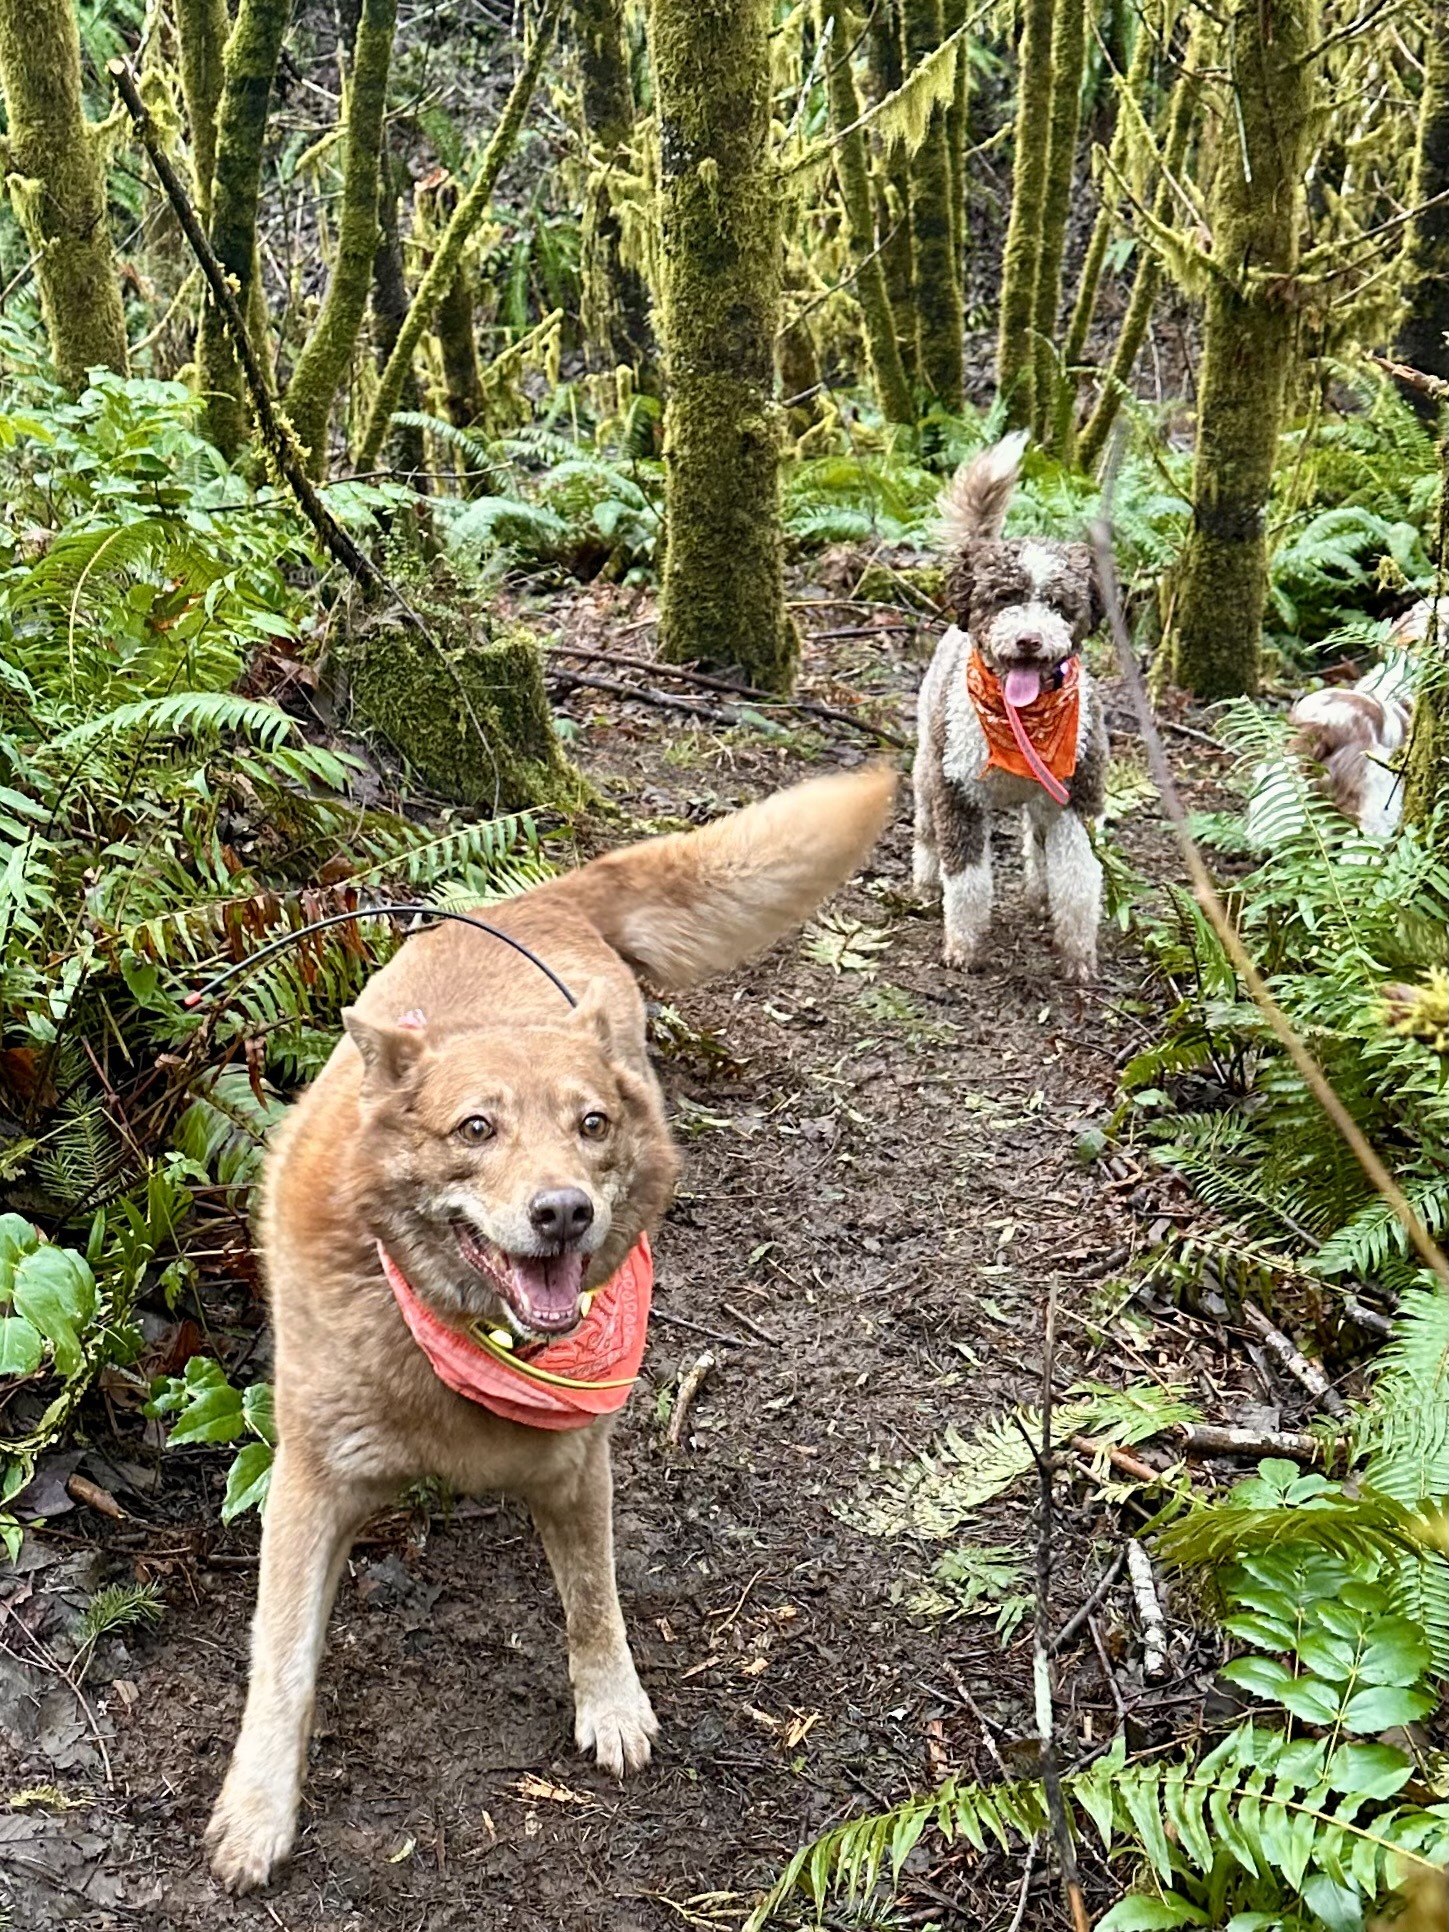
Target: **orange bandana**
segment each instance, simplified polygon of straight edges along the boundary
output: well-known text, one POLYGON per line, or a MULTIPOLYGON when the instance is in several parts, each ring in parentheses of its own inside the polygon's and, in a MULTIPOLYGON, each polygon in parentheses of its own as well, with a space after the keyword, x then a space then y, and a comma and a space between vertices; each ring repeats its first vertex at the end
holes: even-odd
POLYGON ((980 776, 995 768, 1041 783, 1059 803, 1067 802, 1063 781, 1071 777, 1076 767, 1080 696, 1080 660, 1073 655, 1062 666, 1062 682, 1056 689, 1042 688, 1034 700, 1018 710, 1007 705, 1001 681, 986 665, 975 647, 966 656, 966 685, 990 751, 980 776), (1014 723, 1021 727, 1020 735, 1012 729, 1014 723))
POLYGON ((448 1326, 422 1302, 380 1243, 377 1247, 383 1271, 410 1332, 441 1381, 454 1392, 504 1418, 531 1427, 556 1430, 579 1428, 623 1407, 643 1361, 652 1288, 652 1255, 647 1235, 642 1234, 617 1271, 595 1291, 587 1316, 573 1332, 540 1348, 523 1347, 518 1355, 481 1335, 466 1334, 448 1326))

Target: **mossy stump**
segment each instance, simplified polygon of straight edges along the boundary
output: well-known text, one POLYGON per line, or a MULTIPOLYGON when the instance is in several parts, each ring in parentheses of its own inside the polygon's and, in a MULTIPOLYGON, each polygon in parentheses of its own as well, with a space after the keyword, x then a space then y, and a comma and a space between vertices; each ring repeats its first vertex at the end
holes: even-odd
POLYGON ((585 801, 588 788, 563 754, 553 727, 536 639, 524 626, 502 626, 491 636, 462 638, 433 622, 434 645, 396 623, 379 619, 358 628, 344 654, 354 718, 382 736, 432 790, 455 803, 496 813, 551 806, 567 808, 585 801))

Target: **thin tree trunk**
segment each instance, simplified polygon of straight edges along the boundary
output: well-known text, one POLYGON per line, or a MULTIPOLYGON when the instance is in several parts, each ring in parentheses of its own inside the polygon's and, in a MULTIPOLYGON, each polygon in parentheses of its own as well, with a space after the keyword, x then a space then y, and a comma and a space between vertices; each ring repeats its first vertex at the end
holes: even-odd
POLYGON ((1003 260, 996 384, 1011 427, 1027 426, 1033 421, 1035 377, 1032 340, 1041 230, 1049 159, 1051 110, 1050 53, 1054 13, 1053 0, 1024 0, 1018 60, 1012 195, 1003 260))
POLYGON ((1309 60, 1310 26, 1307 0, 1232 0, 1223 48, 1237 97, 1227 108, 1234 124, 1221 145, 1210 201, 1213 268, 1206 305, 1191 529, 1177 581, 1175 670, 1179 681, 1202 698, 1219 698, 1256 690, 1267 576, 1265 518, 1294 345, 1295 313, 1291 284, 1298 262, 1304 181, 1315 92, 1309 60))
MULTIPOLYGON (((953 258, 958 284, 964 293, 969 243, 967 216, 967 175, 966 156, 968 140, 970 65, 968 44, 963 39, 957 55, 954 99, 947 113, 947 136, 950 159, 950 199, 953 229, 953 258)), ((943 0, 942 15, 943 32, 948 37, 964 26, 967 15, 967 0, 943 0)))
MULTIPOLYGON (((223 85, 217 112, 215 161, 212 181, 210 243, 223 268, 239 284, 239 302, 254 338, 258 311, 253 294, 260 286, 257 270, 257 217, 263 151, 272 87, 290 12, 290 0, 241 0, 225 49, 223 85)), ((247 416, 241 373, 220 315, 210 301, 203 310, 198 346, 198 364, 208 436, 228 458, 234 456, 246 436, 247 416)))
POLYGON ((701 7, 696 0, 653 0, 650 23, 660 142, 661 331, 667 381, 665 436, 667 542, 661 592, 662 654, 667 661, 742 667, 750 683, 788 691, 797 645, 784 608, 779 498, 777 413, 771 403, 773 348, 779 320, 780 192, 770 150, 772 0, 732 0, 730 5, 701 7))
MULTIPOLYGON (((889 144, 879 158, 877 224, 882 267, 897 334, 898 348, 909 382, 918 381, 917 346, 913 310, 913 275, 910 224, 910 183, 902 143, 889 144)), ((903 0, 871 0, 866 40, 872 99, 877 104, 900 86, 905 74, 900 9, 903 0)))
POLYGON ((176 0, 175 20, 179 46, 180 82, 189 125, 194 194, 201 222, 209 225, 217 136, 217 117, 224 79, 224 49, 230 25, 225 0, 176 0))
POLYGON ((822 0, 822 24, 833 23, 828 76, 831 113, 837 140, 835 164, 853 252, 858 262, 854 288, 861 308, 872 375, 880 407, 887 421, 906 425, 915 421, 913 400, 896 333, 896 325, 881 257, 877 250, 865 132, 844 133, 860 118, 861 107, 849 56, 856 28, 843 0, 822 0))
POLYGON ((360 441, 357 458, 359 468, 368 468, 376 458, 400 395, 416 346, 454 281, 466 242, 487 210, 499 172, 510 155, 526 115, 557 24, 561 0, 551 0, 536 27, 534 41, 505 104, 501 119, 482 157, 476 177, 459 202, 410 305, 383 373, 360 441))
POLYGON ((582 115, 590 150, 581 235, 582 319, 588 365, 599 370, 628 365, 645 378, 640 386, 652 392, 657 386, 648 289, 641 273, 622 259, 622 225, 614 203, 612 182, 626 161, 634 127, 635 109, 620 0, 570 0, 573 32, 580 65, 582 115))
MULTIPOLYGON (((925 136, 910 162, 910 225, 918 369, 926 395, 950 412, 959 413, 963 400, 963 309, 956 255, 956 226, 953 216, 953 176, 948 109, 939 103, 933 107, 925 136)), ((910 72, 939 47, 944 39, 942 0, 903 0, 905 67, 910 72)))
POLYGON ((444 408, 450 422, 460 428, 467 428, 480 418, 483 405, 482 377, 477 352, 476 327, 477 284, 469 264, 461 263, 451 286, 438 306, 435 324, 444 375, 444 408))
POLYGON ((378 211, 379 166, 397 0, 365 0, 357 22, 346 114, 346 149, 336 257, 320 313, 294 368, 285 401, 296 433, 308 451, 308 473, 317 479, 326 474, 327 434, 332 405, 352 357, 365 310, 379 238, 378 211))
POLYGON ((1051 45, 1051 103, 1048 159, 1043 197, 1036 285, 1033 307, 1035 333, 1033 394, 1036 434, 1043 441, 1049 438, 1058 364, 1055 346, 1067 228, 1070 214, 1086 50, 1086 0, 1056 0, 1051 45))
MULTIPOLYGON (((379 373, 387 367, 402 329, 409 306, 398 211, 407 173, 405 165, 392 151, 384 129, 379 202, 379 241, 373 265, 372 312, 373 345, 379 373)), ((425 460, 421 429, 396 427, 390 442, 390 467, 422 493, 428 492, 428 479, 422 475, 425 460)), ((398 401, 403 410, 416 413, 422 404, 415 372, 410 363, 405 371, 398 401)))
POLYGON ((63 383, 72 390, 83 386, 89 369, 99 366, 124 374, 129 364, 125 323, 108 222, 106 184, 100 154, 83 107, 79 37, 72 0, 0 0, 0 71, 9 125, 0 150, 15 210, 32 253, 52 358, 63 383))
MULTIPOLYGON (((1449 380, 1449 227, 1449 73, 1449 0, 1432 0, 1425 45, 1425 67, 1411 204, 1417 210, 1407 227, 1402 261, 1406 308, 1396 341, 1396 359, 1425 373, 1449 380)), ((1433 422, 1441 407, 1421 392, 1405 386, 1404 397, 1424 421, 1433 422)))

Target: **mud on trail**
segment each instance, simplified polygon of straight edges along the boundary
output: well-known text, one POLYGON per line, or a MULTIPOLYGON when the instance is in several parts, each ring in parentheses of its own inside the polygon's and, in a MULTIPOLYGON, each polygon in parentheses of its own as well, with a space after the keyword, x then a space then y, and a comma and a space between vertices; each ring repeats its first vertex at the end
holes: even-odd
MULTIPOLYGON (((943 1548, 868 1534, 860 1510, 890 1467, 1040 1392, 1043 1304, 1054 1284, 1061 1303, 1057 1390, 1086 1369, 1115 1383, 1163 1373, 1173 1349, 1082 1325, 1149 1231, 1139 1179, 1078 1162, 1078 1136, 1109 1107, 1117 1061, 1140 1037, 1141 956, 1107 929, 1100 983, 1082 992, 1055 979, 1045 924, 1018 904, 1015 841, 998 834, 998 923, 989 967, 966 978, 939 966, 939 919, 909 899, 907 795, 875 859, 810 934, 658 1016, 655 1039, 686 1171, 658 1244, 658 1313, 642 1383, 615 1438, 620 1592, 639 1667, 664 1727, 653 1767, 620 1788, 574 1754, 560 1606, 524 1510, 488 1499, 381 1520, 355 1549, 332 1617, 298 1849, 276 1885, 255 1899, 225 1899, 207 1876, 200 1839, 241 1716, 257 1537, 254 1517, 223 1532, 215 1516, 226 1452, 172 1451, 153 1495, 127 1494, 125 1523, 77 1508, 28 1541, 0 1640, 0 1791, 50 1785, 50 1798, 0 1813, 0 1890, 16 1927, 286 1928, 354 1932, 735 1925, 796 1845, 831 1822, 892 1803, 942 1777, 1033 1770, 1030 1616, 1003 1646, 988 1616, 928 1622, 907 1604, 943 1548), (168 1605, 159 1626, 102 1642, 84 1680, 85 1711, 43 1660, 47 1597, 67 1617, 100 1581, 154 1576, 168 1605), (716 1358, 674 1448, 663 1424, 679 1373, 707 1348, 716 1358)), ((599 831, 606 844, 640 824, 704 818, 830 762, 859 762, 863 740, 731 731, 576 691, 574 752, 622 816, 599 831)), ((1022 1858, 927 1841, 910 1856, 895 1923, 1008 1925, 1021 1883, 1022 1858)), ((825 699, 865 687, 903 731, 929 635, 903 644, 898 631, 811 644, 802 688, 825 699)), ((1052 1615, 1063 1623, 1101 1575, 1110 1526, 1089 1485, 1061 1491, 1052 1615)), ((1084 1637, 1063 1653, 1058 1721, 1068 1761, 1112 1733, 1118 1696, 1084 1637)), ((962 1535, 1031 1555, 1032 1481, 982 1508, 962 1535)), ((1137 864, 1161 873, 1172 861, 1146 809, 1117 828, 1137 864)), ((567 635, 608 646, 608 592, 563 612, 567 635)), ((1034 1876, 1024 1924, 1060 1922, 1055 1879, 1034 1876)), ((1109 1882, 1088 1853, 1087 1885, 1105 1899, 1109 1882)), ((1131 1622, 1125 1594, 1105 1620, 1131 1622)))

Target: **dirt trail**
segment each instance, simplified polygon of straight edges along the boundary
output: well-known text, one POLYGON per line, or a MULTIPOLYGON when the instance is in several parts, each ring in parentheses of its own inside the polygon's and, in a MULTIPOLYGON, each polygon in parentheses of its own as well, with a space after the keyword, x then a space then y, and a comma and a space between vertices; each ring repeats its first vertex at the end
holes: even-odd
MULTIPOLYGON (((807 1834, 931 1784, 946 1768, 991 1771, 973 1701, 1009 1742, 1032 1733, 1026 1631, 1004 1651, 984 1620, 922 1625, 900 1603, 930 1553, 870 1537, 835 1511, 885 1466, 1039 1391, 1043 1297, 1056 1281, 1065 1311, 1059 1387, 1075 1373, 1078 1311, 1142 1236, 1126 1188, 1075 1159, 1079 1129, 1108 1105, 1116 1059, 1140 1023, 1113 1006, 1140 991, 1141 961, 1107 933, 1102 982, 1084 994, 1055 980, 1044 924, 1017 904, 1015 850, 1001 839, 997 946, 985 973, 952 978, 938 966, 939 922, 908 904, 909 832, 904 807, 870 871, 832 909, 886 932, 866 974, 821 964, 797 942, 689 1001, 661 1029, 662 1069, 686 1157, 684 1184, 658 1243, 659 1311, 642 1390, 617 1435, 619 1582, 640 1668, 665 1728, 655 1767, 621 1791, 573 1755, 559 1608, 525 1514, 486 1501, 433 1520, 420 1547, 401 1515, 354 1553, 331 1626, 299 1852, 262 1899, 224 1900, 206 1877, 199 1840, 241 1712, 256 1529, 209 1536, 212 1562, 190 1561, 188 1531, 213 1520, 220 1457, 176 1452, 141 1551, 117 1546, 122 1527, 78 1511, 64 1528, 108 1548, 103 1575, 160 1574, 169 1605, 159 1629, 103 1645, 85 1687, 110 1755, 110 1781, 81 1722, 65 1771, 36 1747, 0 1751, 5 1786, 57 1782, 81 1806, 0 1813, 13 1923, 389 1932, 737 1924, 751 1894, 807 1834), (679 1449, 663 1447, 655 1397, 705 1345, 719 1356, 679 1449)), ((703 816, 800 774, 801 756, 757 738, 721 743, 653 712, 613 710, 583 732, 578 752, 630 817, 703 816)), ((1000 1854, 949 1875, 922 1846, 909 1870, 906 1902, 917 1922, 1008 1922, 1020 1867, 1000 1854)), ((1058 1556, 1057 1616, 1079 1604, 1099 1570, 1091 1519, 1065 1514, 1058 1556)), ((907 697, 919 665, 850 643, 816 648, 810 672, 849 669, 907 697)), ((1072 1737, 1111 1706, 1090 1652, 1068 1671, 1062 1722, 1072 1737)), ((973 1541, 1021 1540, 1030 1499, 986 1507, 973 1541)), ((52 1541, 76 1573, 96 1574, 93 1552, 52 1541)), ((1126 828, 1150 863, 1155 833, 1126 828)))

